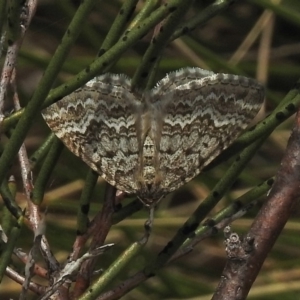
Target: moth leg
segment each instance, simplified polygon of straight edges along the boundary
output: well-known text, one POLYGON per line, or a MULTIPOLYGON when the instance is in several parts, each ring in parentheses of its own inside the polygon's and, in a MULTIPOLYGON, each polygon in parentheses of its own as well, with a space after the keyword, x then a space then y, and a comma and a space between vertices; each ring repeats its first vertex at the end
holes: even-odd
POLYGON ((147 242, 151 233, 153 225, 154 215, 155 206, 151 206, 149 209, 149 216, 144 225, 145 232, 143 237, 141 238, 139 242, 141 245, 145 245, 147 242))

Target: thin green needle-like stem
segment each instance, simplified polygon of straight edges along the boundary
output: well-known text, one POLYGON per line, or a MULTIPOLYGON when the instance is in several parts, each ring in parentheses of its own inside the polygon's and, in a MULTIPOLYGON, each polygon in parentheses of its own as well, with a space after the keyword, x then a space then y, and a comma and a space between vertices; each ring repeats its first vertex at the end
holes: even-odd
MULTIPOLYGON (((73 79, 57 88, 51 90, 42 106, 42 107, 46 107, 77 89, 87 82, 87 81, 100 74, 106 69, 108 65, 115 61, 122 53, 132 46, 154 26, 172 11, 179 1, 180 0, 173 0, 160 7, 156 10, 138 26, 132 30, 105 53, 90 64, 87 68, 76 75, 73 79)), ((14 125, 24 113, 24 109, 23 108, 9 117, 4 119, 0 131, 5 131, 14 125)), ((0 178, 1 180, 3 170, 0 166, 0 178)))
POLYGON ((99 51, 98 56, 100 56, 116 43, 123 32, 126 24, 130 18, 135 8, 136 4, 139 0, 128 0, 130 1, 125 1, 113 23, 110 29, 103 42, 99 51))
MULTIPOLYGON (((217 223, 226 218, 227 218, 233 214, 235 214, 242 207, 244 207, 248 205, 253 201, 257 201, 258 198, 266 194, 270 189, 271 188, 274 181, 274 178, 270 178, 261 184, 252 189, 236 199, 232 204, 225 208, 213 217, 210 219, 217 223)), ((196 232, 197 235, 201 231, 198 228, 196 232)))
POLYGON ((155 62, 149 72, 148 79, 146 84, 146 88, 144 89, 148 90, 152 89, 155 84, 156 80, 156 75, 160 65, 160 62, 162 57, 162 53, 159 53, 155 62))
POLYGON ((168 244, 160 253, 157 258, 155 262, 147 266, 144 271, 147 277, 153 274, 165 264, 175 253, 189 236, 194 233, 196 229, 199 225, 201 221, 205 218, 211 209, 219 202, 222 197, 234 182, 247 163, 251 159, 266 137, 265 137, 258 140, 246 148, 238 157, 235 161, 230 167, 226 173, 210 193, 208 197, 202 202, 194 213, 179 230, 173 239, 168 244))
POLYGON ((132 46, 142 37, 154 26, 159 22, 173 10, 178 4, 181 0, 173 0, 160 7, 155 11, 147 18, 136 28, 132 30, 112 47, 100 57, 92 63, 84 70, 77 74, 74 79, 60 87, 55 89, 50 93, 45 102, 46 106, 51 104, 58 98, 64 96, 73 91, 77 88, 81 86, 94 77, 100 73, 111 63, 125 51, 132 46))
POLYGON ((86 233, 88 226, 88 214, 90 206, 91 197, 92 195, 99 176, 96 172, 91 169, 89 169, 88 173, 85 180, 85 184, 80 197, 78 210, 77 217, 77 234, 83 235, 82 234, 86 233))
MULTIPOLYGON (((8 181, 4 180, 1 185, 0 188, 0 193, 3 201, 8 211, 10 212, 11 216, 13 216, 17 219, 23 215, 21 208, 18 205, 15 200, 16 192, 16 185, 15 181, 11 182, 6 182, 8 181)), ((4 215, 3 218, 4 220, 4 215)))
MULTIPOLYGON (((0 1, 0 34, 1 38, 0 39, 0 43, 5 41, 2 39, 4 32, 3 28, 5 27, 3 25, 5 24, 7 11, 6 10, 6 6, 8 2, 6 1, 0 1)), ((3 45, 0 44, 0 58, 2 55, 3 45)))
POLYGON ((216 0, 216 1, 203 10, 180 26, 180 28, 175 31, 169 40, 173 40, 191 31, 201 24, 203 24, 222 11, 226 9, 234 2, 236 2, 236 0, 216 0))
POLYGON ((184 243, 181 248, 189 246, 189 243, 201 236, 211 229, 217 224, 227 219, 229 219, 240 210, 244 210, 246 213, 254 205, 253 202, 257 202, 258 198, 266 194, 271 188, 275 178, 270 178, 261 184, 252 189, 236 199, 233 203, 228 206, 212 217, 195 231, 195 236, 192 238, 188 238, 184 243))
POLYGON ((143 205, 141 201, 137 199, 124 207, 119 211, 116 212, 113 216, 113 224, 117 224, 123 220, 134 214, 136 212, 140 211, 143 207, 143 205))
POLYGON ((139 242, 135 242, 116 259, 113 263, 94 283, 87 291, 87 292, 80 297, 80 300, 93 300, 97 298, 104 289, 126 266, 131 260, 131 259, 135 258, 140 251, 144 246, 144 244, 139 242))
MULTIPOLYGON (((8 29, 7 36, 8 44, 13 44, 19 37, 21 33, 21 25, 20 27, 21 22, 20 18, 21 14, 21 12, 24 2, 23 0, 19 0, 17 1, 9 1, 8 18, 8 29)), ((5 2, 7 1, 2 1, 5 2)))
MULTIPOLYGON (((99 34, 91 22, 84 22, 82 25, 81 34, 81 38, 84 39, 85 44, 90 48, 94 47, 93 48, 97 49, 99 46, 99 34)), ((58 1, 54 4, 56 5, 56 10, 58 11, 65 16, 64 18, 72 19, 73 16, 76 12, 76 3, 71 1, 58 1)))
POLYGON ((16 246, 18 240, 21 232, 21 230, 23 223, 23 217, 20 217, 18 221, 18 222, 17 226, 12 228, 8 235, 8 240, 5 247, 2 252, 0 258, 0 281, 1 283, 6 268, 10 262, 13 251, 16 246))
POLYGON ((50 133, 48 137, 43 143, 33 154, 33 155, 29 158, 31 170, 32 169, 36 166, 35 165, 42 161, 43 159, 47 154, 51 147, 53 142, 56 138, 55 134, 54 133, 50 133))
POLYGON ((150 14, 155 8, 158 4, 159 1, 157 0, 147 0, 139 12, 134 18, 131 22, 127 29, 128 30, 132 30, 133 28, 138 26, 144 19, 150 15, 150 14))
MULTIPOLYGON (((15 201, 15 199, 17 191, 16 182, 14 181, 6 182, 6 179, 2 184, 0 188, 0 191, 3 202, 5 203, 5 207, 3 207, 2 212, 1 222, 2 230, 6 233, 10 232, 10 231, 15 224, 15 219, 17 220, 22 216, 22 212, 21 207, 20 209, 15 201)), ((3 238, 1 242, 2 244, 3 240, 3 238)))
POLYGON ((47 95, 68 54, 70 49, 80 32, 82 21, 83 23, 96 0, 87 0, 82 2, 62 39, 61 43, 58 47, 49 64, 40 82, 27 106, 10 139, 4 150, 0 159, 0 182, 2 182, 10 166, 11 162, 17 154, 23 142, 30 127, 37 116, 43 103, 43 100, 47 95))
POLYGON ((33 191, 32 198, 33 203, 37 205, 41 204, 43 200, 46 186, 52 172, 56 165, 56 163, 60 155, 63 148, 63 145, 61 141, 56 137, 55 137, 53 141, 50 149, 45 159, 38 175, 35 182, 35 187, 33 191))
POLYGON ((135 73, 132 79, 132 89, 136 88, 134 87, 144 88, 146 85, 150 71, 154 66, 160 54, 168 42, 170 37, 180 22, 183 16, 186 12, 192 3, 192 1, 188 0, 183 0, 178 2, 176 6, 172 11, 166 20, 161 24, 158 32, 153 38, 150 45, 147 50, 143 57, 142 61, 139 67, 135 73))
POLYGON ((297 26, 300 26, 300 14, 298 10, 297 9, 293 9, 293 5, 284 5, 283 3, 267 0, 252 0, 249 2, 252 2, 266 9, 270 9, 271 11, 297 26))

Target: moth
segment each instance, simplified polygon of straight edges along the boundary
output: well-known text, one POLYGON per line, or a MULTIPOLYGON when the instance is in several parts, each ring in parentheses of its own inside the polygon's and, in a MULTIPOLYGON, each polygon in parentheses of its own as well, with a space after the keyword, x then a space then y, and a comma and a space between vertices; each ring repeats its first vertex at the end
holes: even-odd
POLYGON ((185 68, 168 74, 150 91, 132 91, 130 79, 124 75, 105 74, 93 79, 77 90, 42 111, 42 115, 50 128, 74 154, 78 156, 110 184, 129 194, 135 194, 148 207, 154 207, 162 197, 180 187, 196 176, 207 165, 237 138, 259 111, 264 99, 264 87, 254 80, 243 76, 215 73, 198 68, 185 68))

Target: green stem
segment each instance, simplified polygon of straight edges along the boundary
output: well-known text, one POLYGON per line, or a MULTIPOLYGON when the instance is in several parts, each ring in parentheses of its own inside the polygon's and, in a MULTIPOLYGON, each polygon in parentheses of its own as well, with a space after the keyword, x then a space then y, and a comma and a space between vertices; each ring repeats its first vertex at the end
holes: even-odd
MULTIPOLYGON (((125 51, 132 46, 150 30, 154 26, 159 22, 175 8, 179 0, 173 0, 160 7, 155 11, 139 25, 120 40, 111 48, 100 57, 94 61, 84 70, 77 74, 72 80, 52 90, 51 90, 43 104, 39 104, 43 107, 46 107, 65 96, 69 94, 106 69, 108 65, 112 63, 125 51)), ((23 119, 24 108, 9 117, 5 118, 2 123, 1 132, 5 131, 16 123, 19 118, 23 119)), ((3 168, 0 167, 0 179, 2 178, 3 168)), ((14 154, 9 156, 13 158, 14 154)))
POLYGON ((39 205, 42 203, 44 196, 45 189, 50 176, 52 172, 56 165, 56 163, 58 159, 63 148, 63 145, 61 141, 56 137, 55 138, 50 149, 41 169, 36 179, 35 183, 35 187, 33 191, 32 198, 32 202, 37 205, 39 205))
POLYGON ((0 261, 0 282, 2 281, 6 268, 9 264, 11 260, 11 256, 19 238, 23 222, 23 217, 20 217, 18 221, 17 227, 13 227, 10 232, 9 235, 6 245, 1 254, 0 261))
POLYGON ((77 234, 83 235, 87 230, 88 224, 88 214, 90 205, 91 197, 92 195, 99 176, 96 172, 91 169, 89 169, 88 173, 85 180, 85 184, 80 197, 79 204, 80 204, 77 215, 77 234))
MULTIPOLYGON (((0 1, 0 35, 1 37, 0 42, 4 42, 3 37, 4 34, 4 30, 3 30, 6 19, 6 13, 7 15, 6 6, 8 1, 0 1)), ((0 44, 0 57, 2 57, 3 45, 0 44)))
POLYGON ((82 300, 92 300, 96 299, 108 284, 123 270, 130 261, 132 259, 137 256, 137 255, 144 246, 144 244, 139 242, 135 242, 117 258, 109 268, 94 282, 92 286, 90 286, 86 293, 82 295, 79 299, 82 300))
POLYGON ((128 0, 130 1, 125 1, 113 23, 106 37, 101 46, 101 48, 99 51, 98 56, 100 56, 104 53, 115 44, 121 35, 124 30, 126 24, 130 18, 135 8, 136 4, 139 0, 128 0))
POLYGON ((127 30, 131 30, 139 25, 144 19, 150 15, 150 14, 155 8, 158 4, 159 1, 157 0, 148 0, 144 2, 143 6, 139 12, 134 18, 131 22, 127 29, 127 30))
POLYGON ((159 254, 155 262, 147 266, 144 270, 145 275, 148 277, 156 273, 156 271, 165 265, 168 261, 182 245, 187 238, 194 233, 197 228, 202 220, 206 217, 209 212, 220 200, 223 196, 228 190, 235 181, 238 176, 243 169, 256 152, 266 138, 266 136, 255 142, 249 146, 239 155, 235 161, 230 167, 226 173, 213 189, 208 196, 199 206, 194 213, 178 231, 174 238, 168 244, 159 254))
MULTIPOLYGON (((21 33, 20 17, 22 9, 24 2, 24 0, 18 0, 16 1, 9 1, 8 14, 8 27, 7 40, 9 45, 12 45, 19 37, 21 33)), ((5 2, 7 1, 2 1, 5 2)))
MULTIPOLYGON (((15 200, 16 192, 16 185, 15 181, 10 182, 8 183, 5 179, 1 184, 0 188, 0 192, 2 199, 5 204, 6 208, 9 212, 10 216, 14 216, 17 219, 23 215, 22 210, 18 205, 15 200)), ((3 222, 5 218, 3 214, 3 222)), ((10 223, 10 221, 7 222, 10 223)))
POLYGON ((33 154, 30 158, 29 160, 30 162, 31 169, 34 169, 35 165, 39 163, 46 155, 50 149, 56 137, 55 134, 51 133, 48 137, 43 143, 33 154))
POLYGON ((160 25, 158 33, 153 37, 152 41, 145 54, 139 67, 135 73, 132 79, 132 90, 136 87, 142 88, 146 88, 146 83, 148 79, 149 74, 154 66, 156 61, 159 59, 159 55, 163 50, 167 44, 171 35, 175 30, 183 16, 186 12, 192 3, 192 1, 188 0, 179 0, 176 4, 170 11, 171 12, 167 19, 160 25))
POLYGON ((198 26, 205 23, 216 15, 217 15, 222 11, 226 9, 234 2, 236 2, 236 0, 216 0, 215 2, 207 7, 202 11, 198 14, 193 17, 186 22, 178 29, 177 29, 171 37, 171 40, 175 40, 177 38, 193 30, 198 26))
MULTIPOLYGON (((235 214, 242 209, 245 208, 252 204, 252 206, 254 205, 252 202, 257 200, 260 197, 266 194, 271 188, 275 178, 270 178, 261 184, 252 189, 236 199, 233 203, 228 206, 211 218, 201 226, 195 231, 195 237, 186 240, 181 248, 188 247, 189 243, 192 242, 196 238, 203 235, 208 231, 215 225, 229 218, 235 214)), ((250 209, 247 207, 247 211, 250 209)))
POLYGON ((278 3, 268 0, 253 0, 249 1, 252 2, 259 6, 264 7, 262 8, 268 9, 272 11, 276 14, 284 18, 285 19, 290 23, 292 23, 296 25, 296 26, 300 26, 300 14, 298 10, 294 9, 292 5, 289 7, 283 3, 278 2, 278 3))
POLYGON ((92 8, 95 1, 97 0, 86 0, 81 3, 62 40, 51 60, 39 84, 20 119, 11 137, 9 142, 5 148, 0 159, 0 182, 2 182, 9 168, 12 161, 17 154, 23 142, 30 127, 35 119, 38 115, 43 103, 43 99, 45 99, 65 60, 71 47, 78 36, 83 23, 92 8))

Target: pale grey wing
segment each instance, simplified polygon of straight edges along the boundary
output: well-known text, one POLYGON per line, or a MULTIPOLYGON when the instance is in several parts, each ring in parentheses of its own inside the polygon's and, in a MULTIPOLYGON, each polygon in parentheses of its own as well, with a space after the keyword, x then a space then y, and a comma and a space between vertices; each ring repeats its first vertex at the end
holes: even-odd
POLYGON ((193 80, 198 80, 205 77, 210 76, 214 74, 212 71, 210 71, 195 67, 190 67, 186 68, 183 68, 178 70, 174 72, 169 73, 161 80, 160 80, 151 92, 155 98, 157 95, 161 97, 163 95, 170 92, 180 86, 189 82, 193 80))
POLYGON ((131 81, 129 77, 124 74, 105 73, 89 81, 85 86, 86 87, 95 87, 95 85, 100 85, 100 89, 104 87, 106 88, 104 89, 111 89, 114 87, 119 87, 122 91, 122 89, 127 91, 128 92, 132 91, 131 90, 131 81))
MULTIPOLYGON (((82 88, 67 96, 60 101, 43 110, 42 114, 49 127, 63 142, 74 154, 78 156, 112 185, 116 186, 120 190, 130 193, 135 193, 137 188, 135 177, 139 162, 139 145, 136 128, 136 119, 140 116, 141 104, 129 91, 125 84, 125 88, 108 83, 104 83, 97 78, 89 82, 82 88)), ((117 82, 117 77, 112 80, 117 82)), ((99 78, 103 80, 103 76, 99 78)))
POLYGON ((264 88, 255 81, 241 76, 221 74, 215 74, 208 77, 193 81, 177 87, 174 92, 164 95, 162 102, 156 101, 153 107, 163 113, 161 128, 161 135, 159 147, 159 162, 161 177, 160 188, 166 192, 173 191, 194 177, 222 151, 229 146, 246 127, 258 112, 262 104, 264 96, 264 88))

